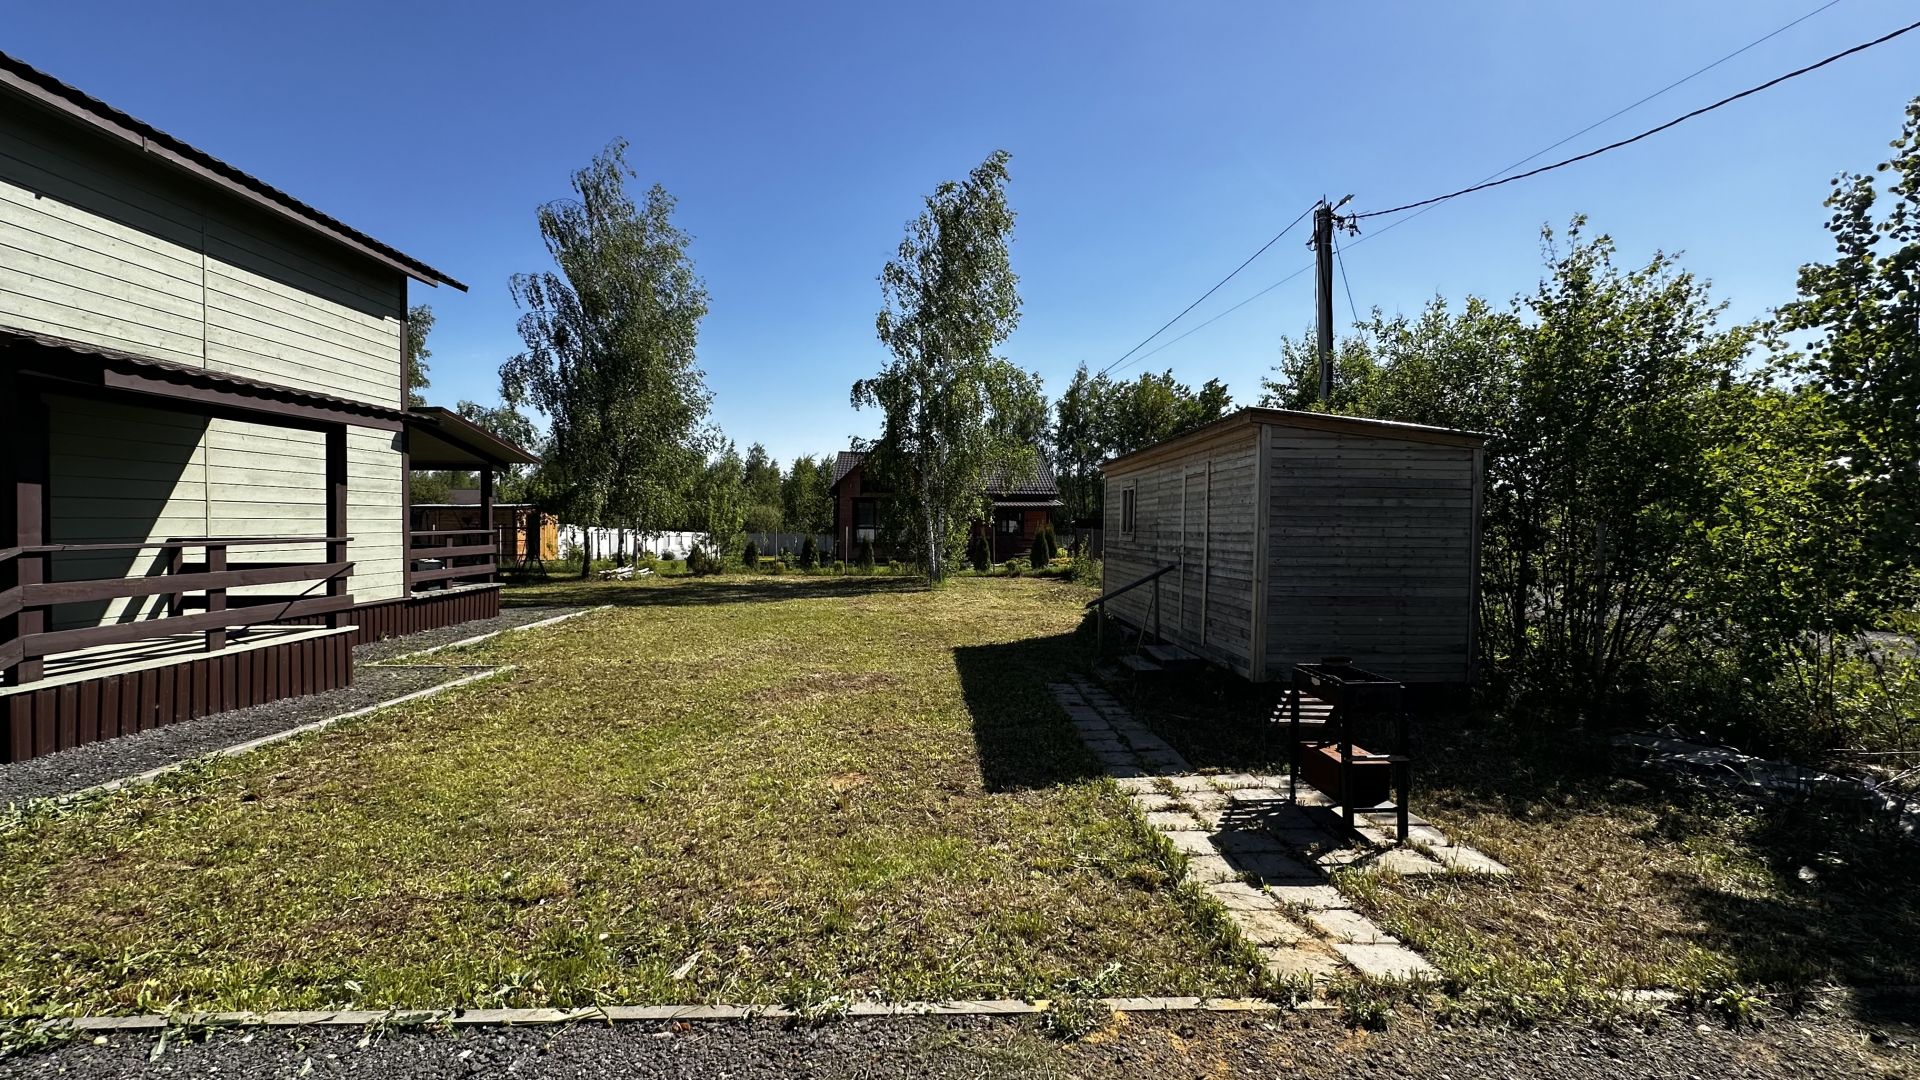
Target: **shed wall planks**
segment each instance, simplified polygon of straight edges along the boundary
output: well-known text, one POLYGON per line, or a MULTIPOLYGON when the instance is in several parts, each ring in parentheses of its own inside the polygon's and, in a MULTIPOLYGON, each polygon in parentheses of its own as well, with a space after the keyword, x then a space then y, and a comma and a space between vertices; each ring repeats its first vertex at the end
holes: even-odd
MULTIPOLYGON (((1105 474, 1105 588, 1117 588, 1165 565, 1182 568, 1161 578, 1161 631, 1171 641, 1254 679, 1286 679, 1293 664, 1343 654, 1392 677, 1415 683, 1459 683, 1471 679, 1479 474, 1474 448, 1255 421, 1139 461, 1111 466, 1105 474), (1134 489, 1136 528, 1131 535, 1121 532, 1121 491, 1134 489), (1205 497, 1204 509, 1195 511, 1197 492, 1205 497)), ((1151 629, 1150 592, 1144 587, 1111 602, 1114 615, 1151 629)))

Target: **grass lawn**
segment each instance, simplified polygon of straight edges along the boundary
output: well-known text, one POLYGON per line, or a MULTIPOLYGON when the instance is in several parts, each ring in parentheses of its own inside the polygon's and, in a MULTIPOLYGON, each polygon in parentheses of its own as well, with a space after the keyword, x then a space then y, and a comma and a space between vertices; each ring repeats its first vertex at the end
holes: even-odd
MULTIPOLYGON (((1510 866, 1511 879, 1343 874, 1339 883, 1366 913, 1421 952, 1444 973, 1444 1011, 1516 1022, 1621 1014, 1623 990, 1677 990, 1687 1002, 1738 1017, 1800 1006, 1829 988, 1848 987, 1865 1014, 1884 1003, 1891 1016, 1913 1013, 1912 995, 1879 991, 1920 984, 1920 861, 1911 848, 1799 807, 1765 807, 1638 777, 1611 753, 1607 736, 1464 715, 1434 715, 1416 724, 1415 806, 1445 830, 1510 866)), ((1262 720, 1260 697, 1223 681, 1147 697, 1141 715, 1200 768, 1285 768, 1284 744, 1262 720)))
POLYGON ((1256 989, 1251 966, 1186 892, 1170 887, 1159 857, 1052 703, 1043 683, 1077 664, 1081 591, 1058 580, 961 580, 936 593, 888 578, 737 578, 558 584, 514 593, 529 602, 612 602, 613 610, 433 658, 437 662, 518 664, 511 674, 65 811, 29 810, 0 821, 0 1013, 734 1001, 821 1005, 843 997, 929 999, 1098 993, 1241 994, 1256 989))

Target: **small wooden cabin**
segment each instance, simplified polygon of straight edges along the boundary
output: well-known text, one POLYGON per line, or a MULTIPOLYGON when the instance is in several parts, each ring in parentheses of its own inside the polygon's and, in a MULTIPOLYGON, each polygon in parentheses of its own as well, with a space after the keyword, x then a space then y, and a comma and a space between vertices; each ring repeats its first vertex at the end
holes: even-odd
POLYGON ((1484 435, 1435 427, 1265 408, 1248 408, 1187 434, 1107 462, 1104 472, 1104 593, 1171 566, 1155 583, 1133 589, 1109 602, 1109 614, 1173 644, 1257 682, 1286 680, 1295 664, 1338 654, 1380 674, 1412 684, 1462 684, 1474 679, 1484 435))

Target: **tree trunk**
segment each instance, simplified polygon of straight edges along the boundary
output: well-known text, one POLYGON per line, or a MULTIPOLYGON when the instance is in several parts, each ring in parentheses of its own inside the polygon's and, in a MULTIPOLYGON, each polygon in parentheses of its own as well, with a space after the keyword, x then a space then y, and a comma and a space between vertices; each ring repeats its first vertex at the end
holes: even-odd
POLYGON ((582 526, 583 537, 582 546, 582 564, 579 576, 581 580, 589 579, 593 557, 593 534, 591 526, 582 526))

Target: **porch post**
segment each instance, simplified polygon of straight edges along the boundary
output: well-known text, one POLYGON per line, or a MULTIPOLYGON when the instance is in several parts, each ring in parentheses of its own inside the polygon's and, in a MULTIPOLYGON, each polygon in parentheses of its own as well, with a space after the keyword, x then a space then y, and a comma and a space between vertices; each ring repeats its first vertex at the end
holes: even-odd
POLYGON ((494 520, 494 475, 491 465, 483 465, 479 471, 481 515, 489 538, 489 543, 494 550, 490 560, 490 573, 483 579, 490 582, 497 579, 497 573, 500 562, 500 548, 499 533, 494 520))
MULTIPOLYGON (((28 547, 46 544, 49 457, 46 404, 38 391, 28 387, 16 374, 8 380, 6 399, 0 406, 0 420, 10 438, 12 492, 4 501, 8 530, 7 546, 28 547)), ((11 654, 28 636, 45 632, 47 613, 44 607, 23 606, 0 622, 0 654, 11 654)), ((41 584, 48 579, 49 554, 22 554, 0 565, 0 586, 10 591, 15 587, 41 584)), ((0 667, 6 686, 37 682, 44 674, 44 660, 21 655, 0 667)))
MULTIPOLYGON (((326 561, 330 563, 344 562, 349 558, 348 543, 343 539, 348 533, 347 433, 345 425, 334 425, 327 428, 325 434, 325 466, 326 476, 325 505, 326 561)), ((348 578, 344 573, 331 576, 326 582, 326 595, 330 597, 345 596, 348 591, 348 578)), ((326 626, 336 628, 346 624, 348 613, 336 610, 326 613, 326 626)))

